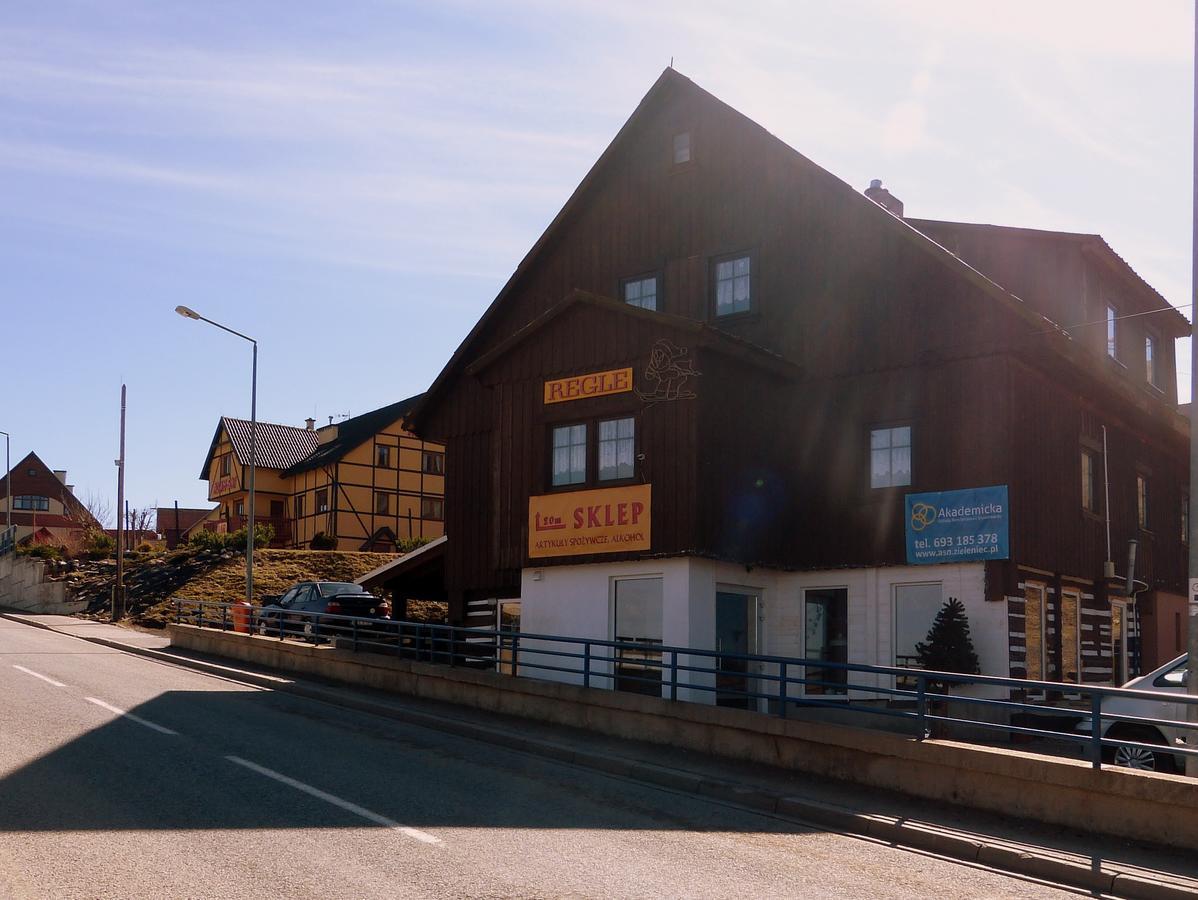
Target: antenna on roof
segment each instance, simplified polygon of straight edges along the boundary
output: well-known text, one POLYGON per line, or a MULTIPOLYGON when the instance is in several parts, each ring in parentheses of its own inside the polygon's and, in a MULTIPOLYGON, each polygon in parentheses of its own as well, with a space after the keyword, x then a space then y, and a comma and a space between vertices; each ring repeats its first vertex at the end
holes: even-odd
POLYGON ((673 69, 674 67, 674 58, 675 57, 671 56, 670 61, 669 68, 673 69))

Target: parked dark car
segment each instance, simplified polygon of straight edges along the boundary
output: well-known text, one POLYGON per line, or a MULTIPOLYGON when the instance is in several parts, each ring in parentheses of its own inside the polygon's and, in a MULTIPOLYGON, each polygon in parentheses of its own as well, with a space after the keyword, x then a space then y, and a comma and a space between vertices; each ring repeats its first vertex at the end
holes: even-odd
POLYGON ((256 630, 259 634, 275 636, 282 634, 301 636, 314 641, 331 634, 350 634, 356 627, 373 628, 381 621, 390 620, 391 608, 389 601, 377 598, 356 584, 340 582, 300 582, 273 602, 258 609, 256 630), (341 616, 353 618, 326 618, 326 616, 341 616))

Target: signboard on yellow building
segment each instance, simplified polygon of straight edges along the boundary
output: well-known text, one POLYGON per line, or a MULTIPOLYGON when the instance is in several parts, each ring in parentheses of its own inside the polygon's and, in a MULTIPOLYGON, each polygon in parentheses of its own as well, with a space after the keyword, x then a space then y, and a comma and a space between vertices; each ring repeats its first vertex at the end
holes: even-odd
POLYGON ((528 528, 530 558, 625 552, 650 549, 651 499, 651 484, 625 487, 534 496, 529 498, 528 528))
POLYGON ((633 371, 632 367, 580 375, 544 382, 544 404, 550 404, 620 393, 629 392, 633 390, 633 371))

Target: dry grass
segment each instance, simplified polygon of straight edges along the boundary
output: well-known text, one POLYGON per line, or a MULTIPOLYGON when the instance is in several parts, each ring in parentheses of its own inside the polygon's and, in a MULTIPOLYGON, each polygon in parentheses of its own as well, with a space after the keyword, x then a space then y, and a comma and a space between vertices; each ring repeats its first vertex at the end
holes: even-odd
MULTIPOLYGON (((264 598, 280 595, 300 581, 337 581, 352 582, 377 567, 396 558, 396 554, 333 551, 284 550, 258 550, 254 557, 254 600, 261 603, 264 598)), ((142 624, 160 626, 174 617, 174 600, 205 600, 215 602, 231 602, 243 599, 245 588, 245 558, 238 556, 216 565, 192 579, 161 602, 155 603, 137 616, 137 621, 142 624)))

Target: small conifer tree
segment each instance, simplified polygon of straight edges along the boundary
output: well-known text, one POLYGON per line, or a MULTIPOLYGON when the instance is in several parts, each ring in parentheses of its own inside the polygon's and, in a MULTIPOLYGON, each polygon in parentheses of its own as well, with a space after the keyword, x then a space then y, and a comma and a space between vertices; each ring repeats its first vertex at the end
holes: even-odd
POLYGON ((925 642, 917 643, 916 650, 921 667, 928 670, 968 674, 980 674, 980 664, 971 639, 968 621, 963 603, 956 598, 950 597, 936 616, 925 642))

